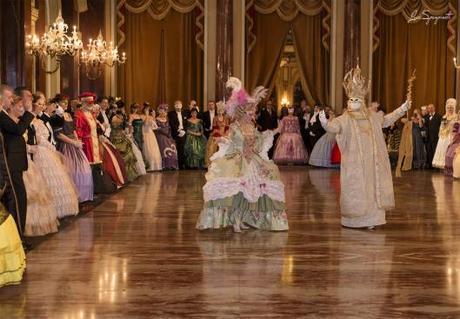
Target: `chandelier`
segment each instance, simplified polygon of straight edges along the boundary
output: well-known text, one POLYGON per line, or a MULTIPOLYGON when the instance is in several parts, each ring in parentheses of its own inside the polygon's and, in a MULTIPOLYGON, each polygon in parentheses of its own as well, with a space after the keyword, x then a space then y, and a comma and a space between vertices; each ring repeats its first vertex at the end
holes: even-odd
POLYGON ((68 29, 68 25, 65 23, 60 11, 55 21, 51 27, 50 25, 48 32, 45 32, 40 38, 36 35, 28 35, 26 42, 27 53, 36 56, 41 60, 43 69, 49 74, 56 72, 59 68, 62 57, 66 55, 73 56, 82 48, 83 44, 77 31, 75 26, 73 26, 73 30, 70 36, 67 35, 68 29), (54 58, 56 62, 55 68, 51 70, 46 70, 46 58, 54 58))
POLYGON ((120 57, 118 50, 118 48, 113 45, 113 42, 110 42, 108 46, 106 42, 103 38, 100 30, 97 40, 90 39, 87 46, 87 49, 82 49, 80 60, 80 64, 85 67, 86 75, 89 79, 93 80, 98 78, 103 72, 104 66, 113 67, 118 64, 124 64, 126 61, 126 55, 124 52, 120 57))

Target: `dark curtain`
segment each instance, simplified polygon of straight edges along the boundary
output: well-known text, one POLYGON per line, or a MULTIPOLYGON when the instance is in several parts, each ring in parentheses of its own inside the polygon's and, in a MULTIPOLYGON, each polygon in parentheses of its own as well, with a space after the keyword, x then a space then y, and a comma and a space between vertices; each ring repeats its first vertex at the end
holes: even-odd
POLYGON ((447 98, 454 96, 455 90, 454 86, 455 72, 452 61, 453 57, 447 46, 447 40, 449 35, 446 20, 440 21, 436 24, 431 23, 427 25, 423 22, 409 25, 402 14, 389 16, 379 13, 380 26, 378 32, 380 40, 379 46, 373 56, 373 100, 377 100, 389 111, 399 107, 406 97, 407 81, 413 69, 416 69, 416 79, 413 94, 413 108, 432 103, 442 112, 447 98))

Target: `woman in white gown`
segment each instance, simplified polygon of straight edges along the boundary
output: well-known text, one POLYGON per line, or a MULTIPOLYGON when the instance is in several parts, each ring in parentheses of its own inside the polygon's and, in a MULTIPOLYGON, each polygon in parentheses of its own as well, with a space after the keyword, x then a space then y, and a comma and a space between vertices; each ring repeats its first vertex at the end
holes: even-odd
POLYGON ((445 165, 445 159, 447 150, 449 146, 452 141, 454 135, 453 130, 453 126, 457 119, 456 109, 457 103, 456 99, 450 97, 446 102, 446 114, 442 118, 441 125, 439 131, 439 138, 433 160, 432 165, 437 168, 444 169, 445 165))
POLYGON ((57 212, 58 218, 78 214, 79 208, 78 203, 78 192, 65 165, 64 166, 62 156, 49 141, 48 138, 50 133, 44 123, 39 119, 35 119, 32 123, 35 129, 37 146, 33 158, 34 162, 44 177, 43 183, 52 199, 52 203, 57 212))
MULTIPOLYGON (((52 204, 52 197, 48 196, 47 192, 44 192, 42 182, 44 178, 39 169, 31 159, 36 150, 36 145, 27 145, 28 157, 28 169, 24 173, 23 177, 27 195, 27 215, 24 233, 24 235, 29 237, 36 236, 42 236, 51 233, 57 232, 59 223, 57 217, 57 213, 52 204)), ((13 121, 18 122, 19 118, 22 114, 22 103, 21 99, 16 99, 14 104, 8 113, 13 120, 13 121)), ((40 104, 34 107, 39 108, 40 104)), ((32 138, 33 138, 33 135, 28 135, 32 138)))
POLYGON ((143 136, 143 152, 144 158, 147 163, 148 171, 158 171, 162 170, 162 161, 161 154, 157 140, 154 131, 158 128, 155 119, 155 111, 150 108, 150 105, 146 104, 144 107, 144 118, 142 130, 143 136))

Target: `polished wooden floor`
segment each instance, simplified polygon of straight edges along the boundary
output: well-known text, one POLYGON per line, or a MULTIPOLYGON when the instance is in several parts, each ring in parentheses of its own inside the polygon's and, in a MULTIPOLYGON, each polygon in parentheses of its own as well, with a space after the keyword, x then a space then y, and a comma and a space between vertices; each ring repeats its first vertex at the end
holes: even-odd
POLYGON ((60 318, 65 319, 126 318, 367 318, 460 318, 460 183, 433 172, 410 172, 395 181, 397 209, 387 214, 388 225, 373 231, 344 229, 340 225, 338 210, 339 171, 298 167, 282 168, 282 175, 286 188, 290 231, 285 233, 250 231, 237 235, 229 231, 196 231, 194 226, 202 204, 203 171, 164 172, 147 175, 109 198, 92 211, 72 220, 58 233, 41 242, 28 256, 28 270, 21 286, 0 288, 0 318, 60 318))

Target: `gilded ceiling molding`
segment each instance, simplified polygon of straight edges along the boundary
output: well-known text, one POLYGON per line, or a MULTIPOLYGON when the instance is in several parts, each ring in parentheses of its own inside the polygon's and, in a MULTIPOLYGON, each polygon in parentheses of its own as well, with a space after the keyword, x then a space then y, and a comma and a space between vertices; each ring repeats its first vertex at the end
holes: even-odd
POLYGON ((204 0, 119 0, 117 6, 117 15, 119 19, 117 24, 119 37, 119 45, 123 44, 125 40, 125 35, 123 29, 125 18, 124 14, 125 10, 131 13, 138 14, 146 12, 155 20, 161 20, 165 18, 171 9, 181 13, 188 13, 197 8, 200 10, 200 14, 196 18, 195 24, 199 30, 195 38, 197 43, 201 49, 204 49, 204 6, 203 4, 204 0))
POLYGON ((313 16, 324 13, 324 16, 322 20, 322 26, 325 32, 322 37, 322 45, 329 51, 331 12, 331 7, 330 0, 248 0, 246 3, 247 39, 248 52, 252 50, 256 42, 256 37, 253 31, 254 23, 254 13, 265 14, 269 14, 276 13, 282 21, 291 22, 296 18, 298 14, 313 16))

